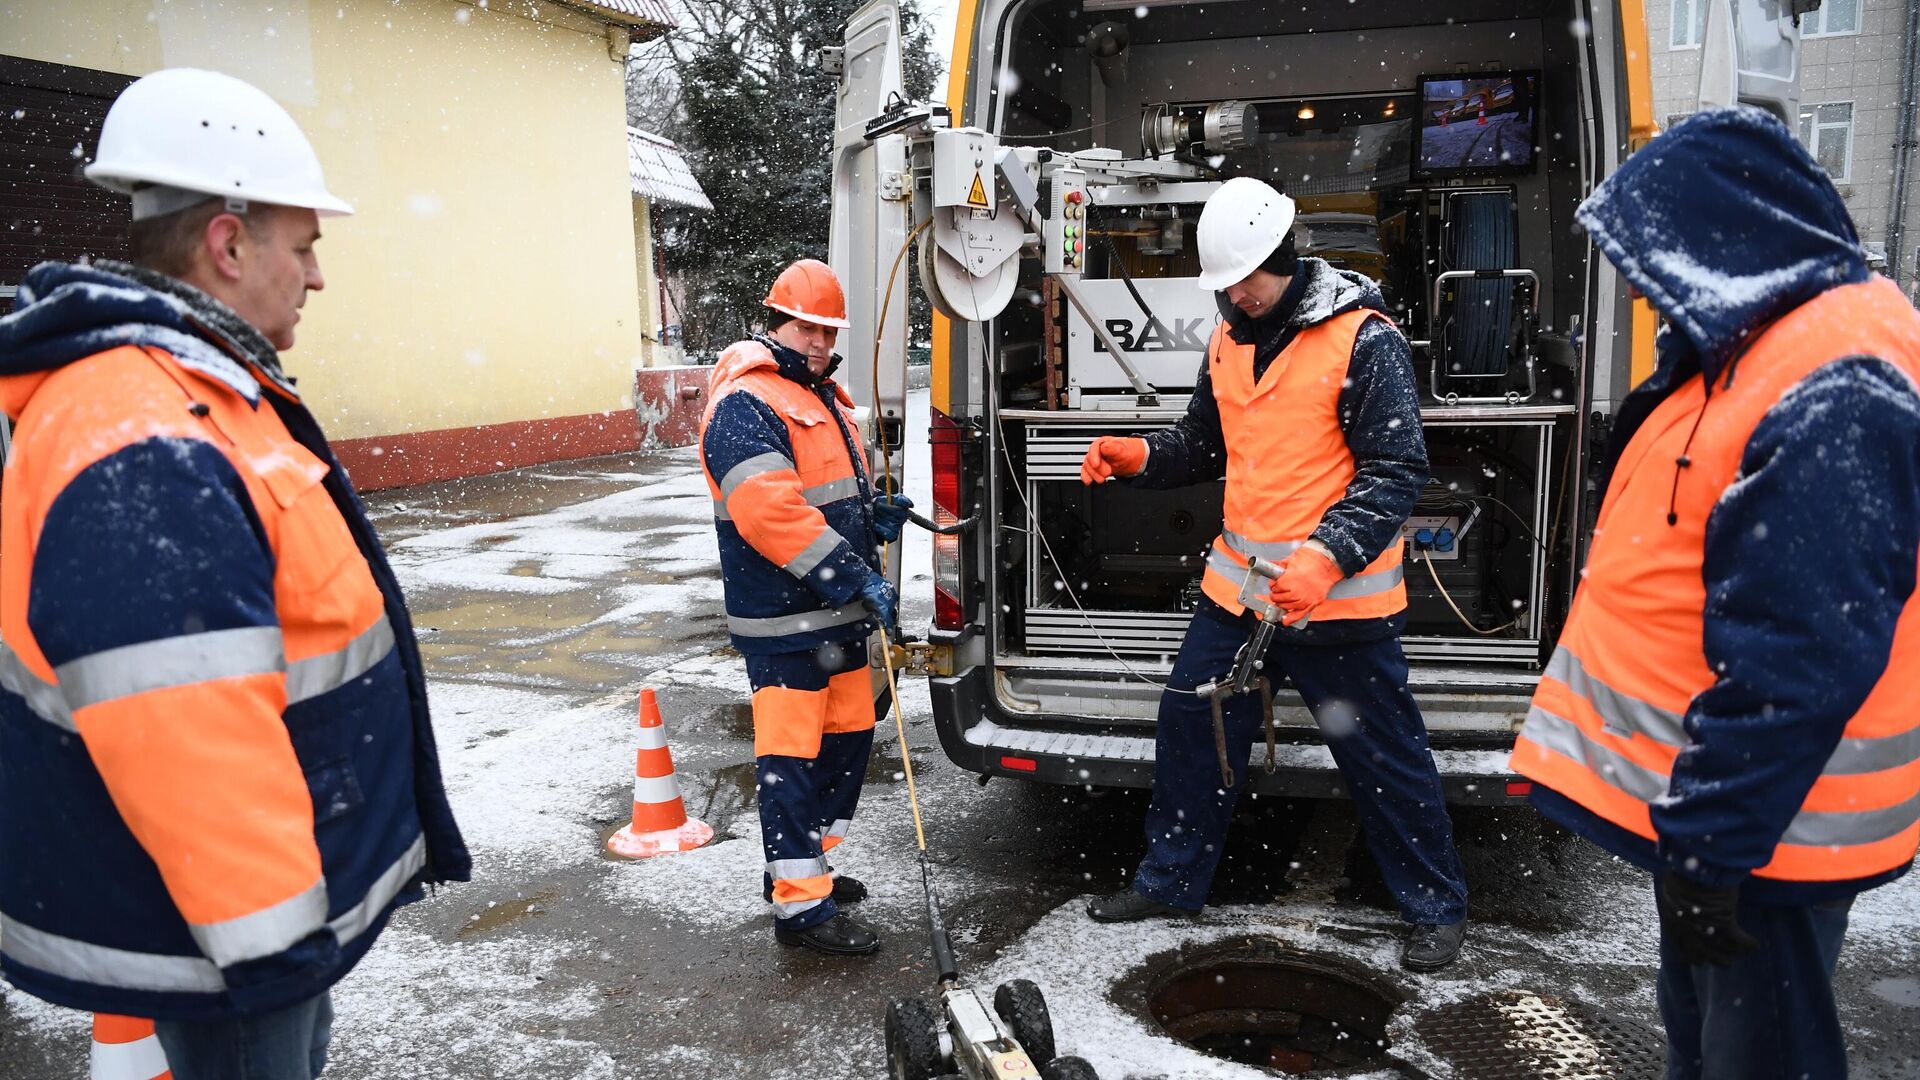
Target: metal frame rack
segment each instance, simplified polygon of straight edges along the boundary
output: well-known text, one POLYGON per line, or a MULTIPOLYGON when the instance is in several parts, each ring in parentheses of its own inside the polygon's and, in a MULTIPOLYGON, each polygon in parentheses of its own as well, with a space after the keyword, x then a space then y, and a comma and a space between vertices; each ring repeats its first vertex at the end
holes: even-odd
MULTIPOLYGON (((1028 599, 1022 613, 1025 630, 1024 652, 1029 656, 1108 655, 1108 648, 1123 655, 1157 659, 1177 653, 1191 617, 1184 612, 1091 608, 1086 615, 1077 607, 1035 606, 1030 599, 1043 593, 1042 569, 1052 564, 1039 535, 1027 530, 1025 595, 1028 599), (1089 614, 1101 620, 1096 628, 1089 614)), ((1063 413, 1035 414, 1004 410, 1003 418, 1024 422, 1027 454, 1024 496, 1027 506, 1039 507, 1041 484, 1064 482, 1079 483, 1079 469, 1087 444, 1094 436, 1110 433, 1113 424, 1093 422, 1084 414, 1063 413)), ((1140 430, 1171 426, 1180 412, 1142 413, 1126 423, 1140 430)), ((1003 658, 1018 662, 1018 656, 1003 658)))
MULTIPOLYGON (((1024 643, 1019 653, 996 648, 996 664, 1057 667, 1061 656, 1110 658, 1112 652, 1143 661, 1143 670, 1165 669, 1178 650, 1190 620, 1189 613, 1089 607, 1085 614, 1076 606, 1035 606, 1030 598, 1047 592, 1042 576, 1054 569, 1042 539, 1025 525, 1024 643)), ((1530 499, 1514 509, 1527 516, 1520 524, 1535 538, 1546 539, 1550 527, 1552 467, 1559 436, 1557 425, 1573 412, 1569 405, 1429 409, 1421 421, 1426 429, 1516 429, 1532 435, 1530 499)), ((1538 664, 1546 610, 1548 557, 1535 542, 1514 547, 1528 562, 1525 610, 1513 635, 1493 637, 1468 634, 1407 634, 1403 639, 1408 658, 1466 663, 1538 664)), ((1086 444, 1095 435, 1111 433, 1115 425, 1106 416, 1031 410, 1002 410, 1002 420, 1023 425, 1027 451, 1022 493, 1027 507, 1041 505, 1041 484, 1079 481, 1079 468, 1086 444)), ((1180 413, 1160 410, 1126 416, 1120 423, 1142 431, 1170 425, 1180 413)), ((1410 551, 1405 564, 1410 584, 1424 571, 1418 554, 1410 551)))
MULTIPOLYGON (((1498 637, 1469 634, 1405 634, 1402 640, 1408 658, 1453 662, 1538 663, 1544 625, 1548 556, 1536 541, 1520 547, 1528 561, 1527 604, 1517 636, 1498 637)), ((1547 542, 1552 496, 1550 488, 1558 422, 1573 411, 1566 406, 1447 408, 1426 410, 1421 421, 1424 429, 1517 429, 1534 433, 1530 506, 1513 508, 1528 514, 1524 525, 1539 542, 1547 542)), ((1405 567, 1409 583, 1420 580, 1413 575, 1426 573, 1417 552, 1408 552, 1405 567)))

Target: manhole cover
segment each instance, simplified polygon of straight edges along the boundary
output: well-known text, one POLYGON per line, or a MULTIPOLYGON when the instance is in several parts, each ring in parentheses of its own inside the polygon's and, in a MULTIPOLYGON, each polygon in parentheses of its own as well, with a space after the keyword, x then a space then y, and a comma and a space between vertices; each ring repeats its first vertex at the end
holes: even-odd
POLYGON ((1665 1039, 1659 1031, 1581 1003, 1519 991, 1508 991, 1478 996, 1431 1011, 1414 1025, 1434 1053, 1457 1068, 1459 1075, 1488 1080, 1658 1080, 1665 1076, 1665 1039))
POLYGON ((1391 984, 1339 961, 1291 950, 1273 939, 1249 938, 1175 955, 1149 987, 1146 1003, 1151 1015, 1171 1036, 1211 1056, 1274 1070, 1286 1076, 1335 1077, 1379 1061, 1387 1049, 1386 1026, 1405 996, 1391 984))

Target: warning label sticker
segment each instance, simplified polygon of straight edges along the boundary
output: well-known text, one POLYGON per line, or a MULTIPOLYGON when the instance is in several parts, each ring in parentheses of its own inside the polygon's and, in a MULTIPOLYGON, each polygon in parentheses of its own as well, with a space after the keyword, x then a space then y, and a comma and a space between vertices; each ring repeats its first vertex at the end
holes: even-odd
POLYGON ((967 199, 967 204, 972 207, 985 208, 989 206, 981 176, 976 173, 967 199))

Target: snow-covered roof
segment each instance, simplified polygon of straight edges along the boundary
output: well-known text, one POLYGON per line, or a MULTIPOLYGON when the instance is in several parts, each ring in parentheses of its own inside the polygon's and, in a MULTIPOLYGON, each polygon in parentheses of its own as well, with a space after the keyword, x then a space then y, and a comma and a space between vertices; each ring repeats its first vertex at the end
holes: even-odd
POLYGON ((629 168, 632 192, 651 201, 709 211, 714 208, 691 171, 684 157, 674 143, 651 133, 628 126, 627 133, 629 168))
POLYGON ((564 4, 625 25, 639 27, 657 27, 661 33, 673 27, 675 23, 667 0, 559 0, 564 4))

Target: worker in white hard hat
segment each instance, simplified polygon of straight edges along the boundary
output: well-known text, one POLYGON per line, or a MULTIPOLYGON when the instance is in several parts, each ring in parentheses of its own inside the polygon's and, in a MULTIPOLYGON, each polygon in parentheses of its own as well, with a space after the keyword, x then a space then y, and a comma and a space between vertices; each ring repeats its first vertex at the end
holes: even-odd
POLYGON ((1373 281, 1294 252, 1292 200, 1257 179, 1234 177, 1209 198, 1196 229, 1202 288, 1216 291, 1221 312, 1186 415, 1175 426, 1145 438, 1101 437, 1085 454, 1082 480, 1167 488, 1225 479, 1224 527, 1208 555, 1199 602, 1160 705, 1153 800, 1147 818, 1148 851, 1127 891, 1091 901, 1088 914, 1101 921, 1197 913, 1207 897, 1261 717, 1260 695, 1240 694, 1223 702, 1224 749, 1217 747, 1211 702, 1194 688, 1227 677, 1257 621, 1238 600, 1252 556, 1281 566, 1270 597, 1286 615, 1263 662, 1266 677, 1292 685, 1314 715, 1355 806, 1377 866, 1412 930, 1402 950, 1403 966, 1431 971, 1455 960, 1466 929, 1466 889, 1423 720, 1407 688, 1407 666, 1399 638, 1406 619, 1400 536, 1429 473, 1408 343, 1389 318, 1373 281))
POLYGON ((426 703, 423 672, 403 596, 355 492, 281 365, 308 294, 324 285, 315 251, 320 218, 352 211, 327 189, 313 149, 288 113, 256 87, 215 72, 174 68, 134 81, 109 109, 89 178, 132 196, 131 262, 44 263, 30 270, 0 328, 0 405, 16 425, 0 509, 0 869, 0 969, 15 987, 65 1007, 151 1018, 175 1080, 311 1080, 323 1067, 331 1023, 330 988, 365 955, 396 906, 421 897, 424 885, 468 879, 471 864, 443 790, 426 703))

